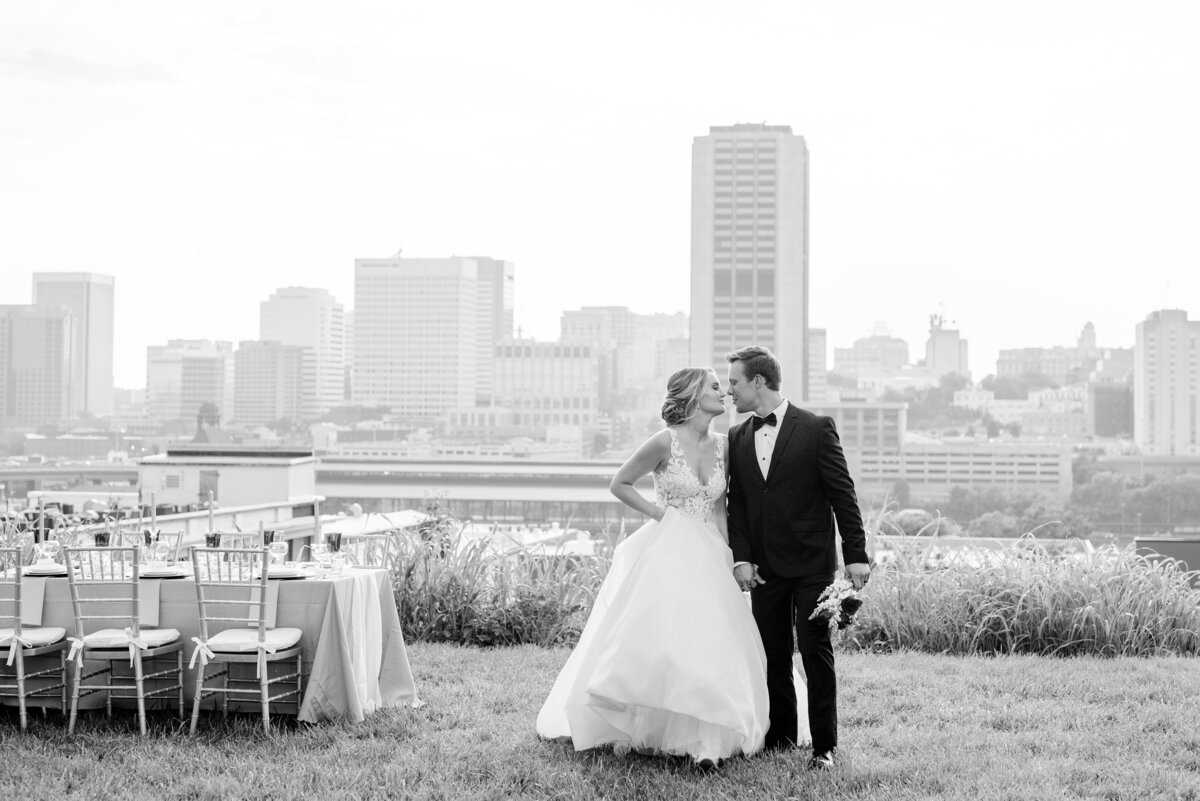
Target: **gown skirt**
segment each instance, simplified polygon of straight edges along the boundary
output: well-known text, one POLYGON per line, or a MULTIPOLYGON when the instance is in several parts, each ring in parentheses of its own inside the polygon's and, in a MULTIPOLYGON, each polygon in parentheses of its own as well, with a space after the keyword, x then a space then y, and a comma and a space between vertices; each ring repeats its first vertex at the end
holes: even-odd
MULTIPOLYGON (((713 760, 760 750, 769 724, 765 653, 749 606, 732 577, 732 554, 715 526, 668 507, 661 522, 650 521, 616 546, 611 567, 578 643, 560 673, 537 718, 536 733, 545 738, 570 737, 576 751, 620 743, 642 751, 713 760)), ((807 728, 805 716, 801 717, 801 732, 807 728)))

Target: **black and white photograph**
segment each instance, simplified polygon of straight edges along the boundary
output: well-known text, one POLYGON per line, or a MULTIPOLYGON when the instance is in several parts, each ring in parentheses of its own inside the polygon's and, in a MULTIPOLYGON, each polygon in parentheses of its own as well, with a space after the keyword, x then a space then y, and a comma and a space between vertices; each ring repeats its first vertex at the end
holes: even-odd
POLYGON ((371 0, 0 0, 0 745, 9 795, 23 799, 846 799, 1200 799, 1200 55, 1200 6, 1179 0, 1018 3, 615 0, 605 3, 371 0))

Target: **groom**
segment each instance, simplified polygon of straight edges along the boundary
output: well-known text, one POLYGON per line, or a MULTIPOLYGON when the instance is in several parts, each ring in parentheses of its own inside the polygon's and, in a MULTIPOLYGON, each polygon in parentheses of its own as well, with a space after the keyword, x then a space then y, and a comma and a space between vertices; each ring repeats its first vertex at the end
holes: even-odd
POLYGON ((751 589, 752 609, 766 651, 770 722, 764 747, 780 749, 796 746, 798 723, 792 661, 794 632, 807 678, 808 707, 813 754, 808 767, 818 769, 832 768, 837 742, 836 677, 830 632, 824 620, 809 621, 820 594, 837 576, 836 532, 840 532, 847 576, 857 589, 865 586, 870 574, 864 530, 855 492, 833 420, 790 405, 780 393, 781 370, 778 360, 766 347, 751 346, 729 354, 728 392, 738 412, 754 414, 729 432, 728 533, 735 563, 734 575, 742 589, 751 589))

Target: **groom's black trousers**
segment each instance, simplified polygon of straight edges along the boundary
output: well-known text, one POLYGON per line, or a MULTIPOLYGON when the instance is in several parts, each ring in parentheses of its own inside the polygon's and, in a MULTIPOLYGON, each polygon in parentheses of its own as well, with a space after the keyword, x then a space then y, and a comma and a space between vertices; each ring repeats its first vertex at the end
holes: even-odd
POLYGON ((767 681, 770 709, 770 723, 765 742, 765 748, 793 747, 798 739, 797 699, 793 679, 793 630, 806 675, 809 724, 813 751, 820 754, 837 747, 836 679, 832 643, 828 627, 824 620, 811 621, 807 619, 815 608, 820 594, 834 579, 834 574, 789 578, 780 577, 761 571, 766 583, 756 586, 751 592, 753 613, 760 632, 767 658, 767 681))

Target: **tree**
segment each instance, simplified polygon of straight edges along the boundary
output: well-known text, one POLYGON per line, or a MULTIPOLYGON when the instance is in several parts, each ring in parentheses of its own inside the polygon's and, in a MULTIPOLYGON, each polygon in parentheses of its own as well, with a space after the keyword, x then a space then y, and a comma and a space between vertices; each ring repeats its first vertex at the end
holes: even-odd
POLYGON ((987 435, 989 439, 993 439, 999 436, 1001 430, 1001 426, 989 413, 984 413, 982 421, 986 428, 987 435))
POLYGON ((1030 391, 1047 388, 1055 388, 1059 386, 1049 377, 1039 373, 1024 373, 1018 376, 1001 376, 989 375, 980 382, 980 388, 994 392, 995 399, 1015 399, 1022 400, 1027 398, 1030 391))
POLYGON ((946 396, 952 400, 954 392, 965 389, 970 386, 970 381, 964 376, 958 373, 952 372, 944 375, 939 379, 939 388, 946 396))

